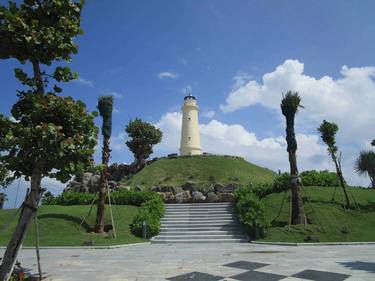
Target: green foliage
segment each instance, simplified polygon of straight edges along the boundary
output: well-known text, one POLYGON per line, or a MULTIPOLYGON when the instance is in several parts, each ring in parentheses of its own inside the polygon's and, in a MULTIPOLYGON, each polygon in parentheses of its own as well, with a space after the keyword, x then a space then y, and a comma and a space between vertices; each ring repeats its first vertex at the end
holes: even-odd
POLYGON ((339 184, 336 173, 327 171, 323 171, 309 170, 310 171, 305 171, 300 174, 302 181, 303 186, 319 186, 326 187, 339 186, 339 184))
POLYGON ((372 188, 375 188, 375 152, 370 150, 364 150, 362 151, 361 151, 359 156, 356 160, 355 165, 355 171, 359 174, 361 175, 366 174, 370 177, 372 185, 372 188))
POLYGON ((301 99, 298 93, 299 92, 295 92, 289 91, 284 95, 283 93, 283 98, 281 104, 282 111, 285 116, 284 112, 286 112, 290 111, 295 113, 297 112, 299 107, 304 107, 299 103, 301 103, 301 99))
POLYGON ((52 61, 61 59, 70 61, 72 53, 76 54, 78 51, 78 47, 71 39, 83 33, 80 27, 80 17, 84 1, 75 2, 70 0, 25 0, 23 4, 18 5, 13 1, 9 1, 8 6, 0 6, 0 59, 15 58, 22 63, 28 60, 33 61, 37 61, 43 64, 51 65, 52 61))
POLYGON ((299 92, 295 92, 289 91, 284 95, 283 93, 283 97, 281 102, 281 106, 282 114, 285 116, 286 120, 286 131, 287 151, 289 152, 293 151, 294 153, 297 149, 297 144, 295 136, 294 127, 294 119, 299 107, 303 107, 304 106, 300 105, 301 99, 298 93, 299 92))
POLYGON ((103 119, 102 132, 103 136, 106 138, 110 138, 112 129, 112 119, 113 101, 113 97, 111 96, 100 96, 98 102, 98 108, 99 112, 103 119))
POLYGON ((374 146, 375 146, 375 138, 373 141, 372 139, 371 145, 374 146))
POLYGON ((0 209, 3 209, 3 206, 6 200, 7 200, 6 198, 6 194, 2 192, 0 192, 0 209))
POLYGON ((55 199, 54 195, 49 191, 45 192, 42 198, 41 203, 43 205, 52 205, 54 203, 55 199))
POLYGON ((146 222, 146 237, 148 238, 157 235, 160 231, 160 219, 164 214, 165 210, 164 203, 161 197, 159 196, 143 203, 137 215, 133 220, 130 226, 132 233, 141 238, 142 234, 143 222, 146 222))
POLYGON ((269 226, 269 224, 266 218, 264 205, 261 201, 250 189, 246 188, 240 188, 235 191, 235 209, 239 219, 240 223, 245 227, 249 234, 252 239, 257 239, 260 237, 264 237, 269 226))
MULTIPOLYGON (((142 191, 116 190, 111 193, 111 202, 117 205, 134 205, 139 206, 146 202, 161 197, 156 193, 152 192, 142 191)), ((63 193, 49 200, 44 202, 43 204, 48 205, 88 205, 92 203, 92 201, 97 199, 97 195, 94 193, 70 192, 63 192, 63 193)), ((108 203, 108 197, 106 197, 106 203, 108 203)))
POLYGON ((338 128, 337 124, 333 123, 334 122, 331 123, 325 120, 323 120, 323 122, 318 129, 319 132, 322 140, 328 147, 328 151, 331 155, 335 155, 337 153, 338 149, 336 145, 336 134, 338 130, 338 128))
POLYGON ((144 162, 153 152, 153 146, 161 141, 162 137, 162 132, 150 123, 145 122, 138 118, 134 119, 136 120, 131 120, 126 127, 125 131, 128 133, 129 139, 126 143, 130 150, 134 155, 138 167, 142 167, 144 162))
POLYGON ((63 182, 68 181, 72 175, 82 172, 85 166, 91 165, 91 156, 94 152, 94 148, 96 144, 97 130, 93 121, 96 115, 88 112, 84 103, 80 101, 75 101, 70 97, 59 97, 51 93, 45 95, 41 95, 30 93, 19 94, 20 98, 11 110, 13 118, 18 122, 10 122, 9 119, 0 116, 0 123, 5 125, 0 127, 0 135, 5 136, 5 141, 0 143, 1 145, 0 150, 5 151, 0 157, 0 162, 4 163, 6 169, 14 172, 14 177, 18 178, 24 175, 27 180, 31 175, 36 162, 42 163, 43 169, 43 174, 57 179, 63 182))

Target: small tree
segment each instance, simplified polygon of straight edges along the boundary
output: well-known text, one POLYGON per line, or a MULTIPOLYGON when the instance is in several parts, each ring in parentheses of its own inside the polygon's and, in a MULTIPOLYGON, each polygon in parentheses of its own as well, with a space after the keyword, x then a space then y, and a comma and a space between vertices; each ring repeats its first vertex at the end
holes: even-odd
POLYGON ((372 140, 371 145, 374 146, 375 146, 375 140, 372 140))
POLYGON ((145 122, 138 118, 134 119, 136 120, 131 120, 128 124, 125 130, 127 132, 130 139, 125 143, 134 155, 135 159, 135 166, 136 170, 143 168, 145 164, 145 160, 153 153, 153 146, 161 141, 162 137, 162 132, 150 123, 145 122))
POLYGON ((281 110, 286 119, 286 133, 287 149, 289 156, 290 169, 291 179, 292 203, 291 224, 302 224, 306 223, 306 218, 304 213, 302 196, 301 191, 302 188, 297 165, 297 156, 296 158, 297 144, 294 129, 294 119, 299 107, 303 107, 300 105, 301 99, 298 92, 294 92, 288 91, 281 101, 281 110))
POLYGON ((96 233, 100 233, 104 232, 104 221, 105 199, 105 194, 107 190, 108 186, 108 175, 109 177, 108 168, 108 164, 110 156, 110 139, 112 127, 112 120, 113 100, 113 96, 103 96, 99 98, 98 105, 98 109, 101 116, 103 120, 102 129, 103 140, 102 157, 102 162, 103 168, 101 172, 100 184, 99 191, 99 196, 97 212, 95 231, 96 233))
POLYGON ((8 6, 0 6, 0 59, 15 58, 22 64, 30 61, 32 68, 32 76, 20 69, 15 69, 15 76, 29 90, 17 92, 19 99, 11 110, 12 116, 17 122, 12 122, 7 118, 0 116, 0 163, 4 163, 6 170, 13 172, 12 178, 24 177, 31 182, 31 187, 23 204, 18 223, 5 252, 0 269, 0 280, 8 280, 31 220, 35 214, 43 192, 41 185, 42 178, 46 176, 65 182, 69 180, 71 176, 83 170, 86 165, 90 165, 96 143, 97 131, 93 121, 95 115, 88 112, 84 103, 76 101, 69 97, 60 97, 55 94, 63 90, 56 84, 48 89, 48 83, 52 80, 59 82, 67 82, 78 76, 67 67, 57 66, 52 73, 48 74, 40 67, 44 65, 51 66, 53 62, 61 60, 70 61, 72 53, 77 53, 78 47, 72 39, 83 32, 80 28, 80 18, 83 1, 76 2, 69 0, 26 0, 19 6, 13 1, 9 1, 8 6))
POLYGON ((346 207, 350 207, 350 203, 348 194, 346 188, 346 182, 343 176, 340 159, 338 159, 337 155, 338 151, 338 147, 336 145, 336 134, 338 130, 338 128, 337 124, 328 122, 324 119, 323 122, 318 129, 319 132, 322 140, 328 147, 327 150, 333 161, 335 165, 337 175, 339 179, 340 185, 343 191, 345 198, 345 202, 346 207))
POLYGON ((355 170, 358 174, 363 175, 367 174, 370 177, 371 183, 372 188, 375 188, 375 152, 373 151, 368 150, 364 150, 360 152, 360 154, 355 163, 355 170))

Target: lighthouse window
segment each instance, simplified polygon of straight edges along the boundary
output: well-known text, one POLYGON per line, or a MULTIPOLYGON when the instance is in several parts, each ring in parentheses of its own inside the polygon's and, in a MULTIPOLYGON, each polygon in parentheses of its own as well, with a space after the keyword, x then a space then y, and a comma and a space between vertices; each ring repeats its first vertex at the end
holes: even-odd
POLYGON ((192 137, 188 137, 188 140, 192 139, 190 138, 192 137))
POLYGON ((191 117, 188 117, 188 120, 191 120, 191 117))

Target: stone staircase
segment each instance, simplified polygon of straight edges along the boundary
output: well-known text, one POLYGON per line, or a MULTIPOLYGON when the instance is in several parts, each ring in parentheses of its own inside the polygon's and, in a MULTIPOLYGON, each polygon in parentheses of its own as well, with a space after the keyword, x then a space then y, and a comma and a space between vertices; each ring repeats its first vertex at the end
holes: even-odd
POLYGON ((164 216, 161 220, 161 232, 156 236, 151 239, 152 243, 223 243, 248 242, 247 236, 242 233, 239 223, 236 220, 232 203, 194 203, 190 204, 166 204, 166 212, 164 216))

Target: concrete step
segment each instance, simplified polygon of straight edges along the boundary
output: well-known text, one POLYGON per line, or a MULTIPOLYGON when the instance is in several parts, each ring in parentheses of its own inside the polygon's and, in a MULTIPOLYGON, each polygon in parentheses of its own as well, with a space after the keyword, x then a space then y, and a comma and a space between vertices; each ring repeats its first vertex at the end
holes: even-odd
POLYGON ((158 235, 157 239, 159 240, 167 239, 176 240, 195 239, 204 239, 208 240, 227 239, 243 239, 246 237, 245 236, 240 234, 234 235, 225 234, 209 235, 204 234, 180 235, 171 235, 167 234, 169 235, 158 235))
POLYGON ((169 203, 165 204, 166 207, 181 206, 231 206, 234 204, 230 202, 222 202, 220 203, 169 203))
POLYGON ((214 221, 231 220, 236 221, 236 217, 231 216, 221 217, 220 216, 216 217, 208 217, 210 216, 204 217, 191 217, 188 216, 184 217, 171 217, 165 218, 164 216, 161 220, 162 222, 165 221, 165 222, 170 221, 174 222, 177 221, 187 221, 191 222, 208 221, 214 221))
POLYGON ((235 224, 237 223, 232 220, 220 220, 194 221, 184 220, 186 221, 161 221, 162 225, 169 226, 175 225, 176 226, 182 226, 186 225, 191 226, 205 226, 232 225, 237 225, 235 224))
POLYGON ((216 239, 212 240, 202 239, 182 239, 184 240, 172 239, 161 240, 154 238, 156 239, 152 240, 152 243, 159 244, 172 244, 187 243, 191 244, 198 243, 217 243, 215 244, 224 243, 247 243, 248 241, 248 239, 229 238, 225 239, 216 239))
POLYGON ((190 231, 168 230, 164 230, 159 233, 159 235, 179 235, 183 236, 190 235, 196 235, 200 234, 211 235, 234 235, 241 234, 242 236, 242 232, 238 229, 235 229, 231 230, 200 230, 190 231))

